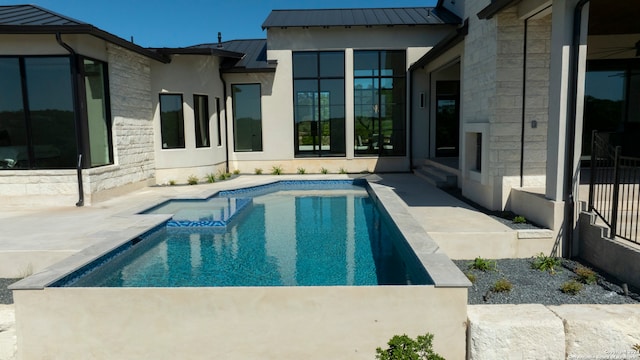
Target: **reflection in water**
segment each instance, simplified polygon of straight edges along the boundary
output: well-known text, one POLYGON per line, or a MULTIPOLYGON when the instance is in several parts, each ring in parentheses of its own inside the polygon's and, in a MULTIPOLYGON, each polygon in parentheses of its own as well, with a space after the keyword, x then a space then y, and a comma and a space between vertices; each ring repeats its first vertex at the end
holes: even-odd
POLYGON ((188 286, 293 286, 419 284, 428 282, 425 272, 410 276, 399 252, 406 252, 406 246, 398 246, 397 232, 378 211, 364 189, 360 189, 333 196, 323 196, 316 192, 291 192, 283 191, 255 197, 252 204, 242 218, 229 224, 225 233, 205 227, 191 228, 166 228, 159 231, 132 251, 77 282, 74 286, 152 286, 165 287, 188 286))

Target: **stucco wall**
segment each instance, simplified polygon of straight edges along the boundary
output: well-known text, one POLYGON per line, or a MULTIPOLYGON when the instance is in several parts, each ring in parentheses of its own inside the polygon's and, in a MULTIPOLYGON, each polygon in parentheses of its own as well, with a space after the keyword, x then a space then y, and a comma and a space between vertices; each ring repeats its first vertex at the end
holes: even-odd
POLYGON ((171 63, 165 64, 154 62, 151 66, 151 96, 153 107, 153 134, 155 141, 155 147, 156 181, 162 184, 172 180, 181 183, 186 183, 189 176, 193 175, 202 179, 208 174, 223 171, 226 159, 224 143, 225 116, 223 87, 218 68, 221 60, 217 57, 197 55, 173 55, 171 63), (183 108, 185 147, 176 149, 162 149, 162 140, 159 103, 159 93, 181 94, 183 98, 183 108), (197 148, 196 143, 194 105, 194 94, 208 96, 209 126, 209 136, 210 146, 197 148), (220 98, 221 130, 222 146, 218 146, 218 139, 216 98, 220 98))

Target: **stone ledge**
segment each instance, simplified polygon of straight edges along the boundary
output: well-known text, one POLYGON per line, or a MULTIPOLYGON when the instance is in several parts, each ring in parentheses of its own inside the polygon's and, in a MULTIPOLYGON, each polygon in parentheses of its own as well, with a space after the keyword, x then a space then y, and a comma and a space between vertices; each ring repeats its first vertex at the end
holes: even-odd
POLYGON ((543 239, 552 238, 553 236, 553 230, 543 229, 536 230, 532 229, 525 229, 523 230, 517 230, 517 233, 518 239, 543 239))
POLYGON ((640 342, 640 305, 575 305, 545 306, 538 304, 524 305, 468 305, 467 359, 585 359, 632 359, 640 356, 632 347, 640 342))

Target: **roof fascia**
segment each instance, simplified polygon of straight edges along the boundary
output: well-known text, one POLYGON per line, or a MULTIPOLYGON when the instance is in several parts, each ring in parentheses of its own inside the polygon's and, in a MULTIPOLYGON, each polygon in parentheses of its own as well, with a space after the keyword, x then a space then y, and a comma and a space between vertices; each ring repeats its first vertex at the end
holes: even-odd
POLYGON ((491 19, 495 15, 504 9, 521 0, 492 0, 491 4, 486 7, 480 11, 477 15, 480 20, 491 19))

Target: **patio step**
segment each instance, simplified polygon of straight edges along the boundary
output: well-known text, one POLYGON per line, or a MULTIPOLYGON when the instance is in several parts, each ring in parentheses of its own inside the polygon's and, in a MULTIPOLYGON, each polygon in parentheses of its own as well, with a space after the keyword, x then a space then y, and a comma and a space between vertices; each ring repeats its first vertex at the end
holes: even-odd
POLYGON ((440 167, 438 167, 431 165, 425 165, 419 168, 414 169, 414 174, 430 183, 439 188, 453 188, 457 187, 457 175, 440 167))

